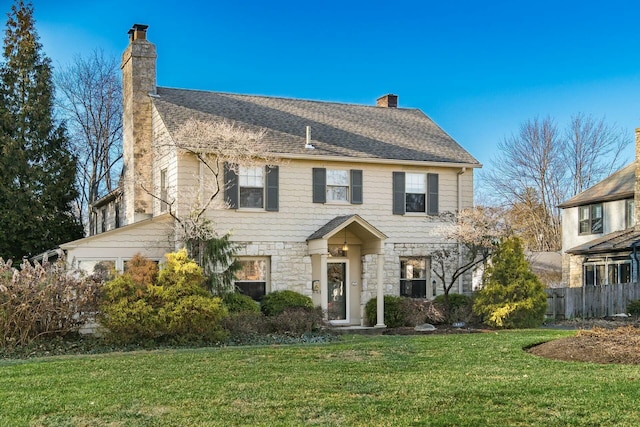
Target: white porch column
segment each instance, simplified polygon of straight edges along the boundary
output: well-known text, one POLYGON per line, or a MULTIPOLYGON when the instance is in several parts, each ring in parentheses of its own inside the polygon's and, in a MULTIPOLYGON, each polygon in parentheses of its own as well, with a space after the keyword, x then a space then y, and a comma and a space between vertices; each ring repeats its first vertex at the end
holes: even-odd
POLYGON ((378 254, 377 259, 377 323, 374 327, 387 327, 384 323, 384 291, 383 287, 384 279, 384 254, 378 254))
POLYGON ((328 300, 327 295, 328 291, 327 270, 327 263, 328 255, 325 253, 320 256, 321 261, 320 268, 320 293, 321 303, 320 303, 323 315, 326 319, 328 316, 328 300))

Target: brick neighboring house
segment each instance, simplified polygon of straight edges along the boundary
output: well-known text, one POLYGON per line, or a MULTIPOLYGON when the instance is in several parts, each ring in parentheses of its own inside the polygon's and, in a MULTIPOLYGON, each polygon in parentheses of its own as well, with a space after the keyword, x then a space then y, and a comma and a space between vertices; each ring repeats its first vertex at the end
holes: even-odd
POLYGON ((590 286, 634 282, 638 280, 638 261, 640 255, 640 172, 638 159, 640 154, 640 129, 636 129, 636 161, 628 165, 581 193, 561 204, 563 231, 562 241, 563 267, 563 282, 570 287, 590 286))
MULTIPOLYGON (((121 191, 101 201, 107 220, 120 211, 118 228, 110 228, 111 222, 98 220, 99 232, 86 238, 61 245, 70 263, 90 271, 97 263, 107 263, 123 271, 129 258, 138 253, 159 260, 178 245, 171 233, 173 221, 162 204, 140 188, 140 181, 162 190, 180 206, 180 199, 203 171, 198 159, 191 154, 158 155, 154 147, 173 138, 176 131, 190 118, 208 121, 228 120, 241 127, 266 130, 265 139, 274 154, 285 161, 276 167, 247 168, 245 179, 228 173, 225 184, 229 207, 208 210, 207 215, 221 232, 233 230, 232 239, 242 246, 238 255, 243 269, 236 284, 242 291, 258 299, 271 291, 289 289, 306 295, 330 314, 328 319, 337 324, 364 324, 364 304, 378 295, 378 313, 382 312, 382 294, 432 298, 436 293, 429 258, 432 252, 446 243, 437 232, 440 221, 432 219, 439 213, 473 206, 473 171, 482 165, 420 110, 397 107, 397 95, 381 96, 376 106, 372 106, 156 87, 156 47, 146 39, 146 25, 134 25, 122 62, 124 107, 124 177, 121 191), (242 196, 243 189, 258 197, 251 202, 242 196), (307 141, 306 128, 310 128, 312 139, 307 141)), ((471 278, 469 273, 454 292, 470 293, 471 278)), ((377 326, 382 326, 382 317, 379 313, 377 326)))

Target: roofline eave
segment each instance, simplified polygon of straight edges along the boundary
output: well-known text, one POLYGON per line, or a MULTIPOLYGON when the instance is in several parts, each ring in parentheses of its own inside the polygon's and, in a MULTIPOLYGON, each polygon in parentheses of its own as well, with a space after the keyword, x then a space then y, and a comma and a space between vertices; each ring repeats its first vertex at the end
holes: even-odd
POLYGON ((456 162, 448 162, 408 160, 397 159, 377 158, 365 157, 367 158, 340 156, 314 155, 295 154, 275 153, 271 153, 276 157, 289 160, 329 161, 339 162, 358 163, 389 164, 399 165, 422 166, 450 167, 455 168, 482 168, 482 164, 478 163, 456 162))

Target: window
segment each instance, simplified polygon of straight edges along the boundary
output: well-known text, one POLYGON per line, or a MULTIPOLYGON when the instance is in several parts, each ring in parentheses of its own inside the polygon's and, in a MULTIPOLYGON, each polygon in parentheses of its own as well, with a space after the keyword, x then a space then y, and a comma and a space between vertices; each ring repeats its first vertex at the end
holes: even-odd
POLYGON ((628 228, 633 227, 635 224, 635 203, 633 199, 629 199, 627 200, 626 201, 626 216, 625 227, 628 228))
POLYGON ((104 232, 108 229, 106 229, 107 225, 107 210, 106 208, 102 208, 100 212, 101 212, 100 233, 104 232))
POLYGON ((312 172, 313 188, 313 203, 342 202, 349 202, 352 204, 363 204, 363 174, 362 170, 337 170, 321 168, 313 168, 312 172))
POLYGON ((114 207, 114 211, 115 221, 114 219, 115 224, 115 228, 119 228, 120 226, 120 205, 119 203, 115 203, 114 207))
POLYGON ((584 286, 597 286, 610 284, 631 283, 631 260, 622 258, 624 259, 615 259, 590 262, 583 264, 584 276, 584 286))
POLYGON ((417 173, 393 172, 393 214, 402 215, 406 213, 425 213, 428 215, 437 215, 439 212, 439 175, 431 173, 423 174, 417 173))
POLYGON ((347 170, 332 170, 328 169, 326 172, 326 201, 340 201, 349 202, 349 175, 347 170))
POLYGON ((267 292, 267 288, 269 272, 269 262, 268 258, 262 258, 248 259, 238 259, 241 268, 236 274, 235 286, 239 292, 252 298, 257 301, 261 300, 267 292))
POLYGON ((239 208, 263 208, 264 190, 264 170, 260 167, 246 167, 240 166, 239 171, 239 208))
POLYGON ((406 205, 405 212, 425 212, 426 202, 426 178, 424 174, 408 174, 405 175, 405 193, 406 197, 405 201, 406 205))
POLYGON ((235 209, 240 208, 263 209, 267 211, 278 211, 279 207, 279 170, 278 166, 255 167, 236 166, 225 162, 224 169, 225 189, 224 187, 225 200, 229 207, 235 209))
POLYGON ((594 234, 603 232, 603 208, 601 202, 600 204, 596 204, 579 207, 579 234, 594 234))
POLYGON ((418 298, 427 298, 427 260, 424 258, 400 258, 400 265, 401 270, 400 279, 400 295, 405 297, 418 298))
POLYGON ((160 212, 166 212, 168 207, 168 203, 167 199, 168 195, 167 172, 167 169, 162 169, 160 172, 160 212))

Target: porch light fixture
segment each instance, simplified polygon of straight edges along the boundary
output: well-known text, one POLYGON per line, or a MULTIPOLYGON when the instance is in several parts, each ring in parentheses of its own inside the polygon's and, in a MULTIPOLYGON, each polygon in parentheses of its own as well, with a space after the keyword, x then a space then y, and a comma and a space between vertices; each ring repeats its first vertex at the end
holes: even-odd
POLYGON ((346 253, 348 251, 347 238, 347 231, 345 227, 345 233, 344 242, 342 248, 342 252, 346 253))

